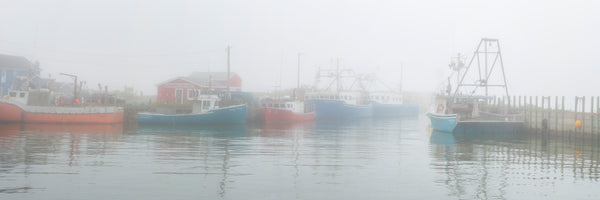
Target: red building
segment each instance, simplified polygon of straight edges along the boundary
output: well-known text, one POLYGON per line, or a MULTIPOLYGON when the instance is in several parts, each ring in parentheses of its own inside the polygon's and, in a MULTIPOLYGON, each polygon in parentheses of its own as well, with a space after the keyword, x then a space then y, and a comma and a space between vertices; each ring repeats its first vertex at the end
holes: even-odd
POLYGON ((185 103, 189 102, 197 91, 227 91, 227 82, 230 81, 230 91, 241 91, 241 78, 235 73, 230 73, 229 79, 226 72, 193 72, 190 76, 184 77, 178 77, 170 79, 157 85, 158 90, 157 93, 157 103, 185 103))

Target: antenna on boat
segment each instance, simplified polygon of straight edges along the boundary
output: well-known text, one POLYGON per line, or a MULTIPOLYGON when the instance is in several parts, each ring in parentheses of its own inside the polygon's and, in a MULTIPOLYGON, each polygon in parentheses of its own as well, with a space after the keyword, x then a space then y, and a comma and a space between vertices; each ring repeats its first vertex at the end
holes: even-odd
POLYGON ((336 76, 337 88, 336 90, 339 95, 340 87, 340 73, 339 60, 339 56, 336 60, 337 64, 336 67, 337 65, 336 70, 336 76))
POLYGON ((403 80, 403 64, 404 63, 400 62, 400 81, 399 90, 400 94, 402 92, 403 80))
POLYGON ((227 92, 226 103, 228 107, 231 103, 231 99, 230 84, 230 52, 231 46, 228 45, 227 48, 227 92))
POLYGON ((293 95, 296 100, 300 99, 298 93, 300 89, 300 58, 301 54, 302 53, 298 52, 297 57, 297 88, 294 90, 293 95))
POLYGON ((300 59, 301 53, 298 53, 297 56, 297 88, 300 88, 300 59))
POLYGON ((63 73, 60 73, 60 75, 68 76, 74 79, 74 89, 73 96, 74 94, 73 100, 73 104, 75 101, 76 98, 77 100, 77 76, 75 75, 63 73))
MULTIPOLYGON (((486 38, 482 38, 478 46, 465 71, 462 76, 458 82, 457 88, 455 89, 454 96, 458 94, 460 87, 469 87, 473 88, 471 94, 474 94, 479 87, 485 88, 485 96, 488 96, 489 87, 503 87, 505 90, 507 96, 509 96, 506 78, 502 59, 499 41, 498 39, 486 38), (464 83, 465 78, 473 64, 473 61, 477 58, 478 78, 475 83, 467 84, 464 83), (490 84, 489 79, 498 62, 502 72, 503 84, 490 84), (488 62, 488 57, 493 57, 493 61, 490 66, 488 62), (483 57, 484 62, 482 64, 479 57, 483 57)), ((457 63, 458 72, 460 71, 457 63)))

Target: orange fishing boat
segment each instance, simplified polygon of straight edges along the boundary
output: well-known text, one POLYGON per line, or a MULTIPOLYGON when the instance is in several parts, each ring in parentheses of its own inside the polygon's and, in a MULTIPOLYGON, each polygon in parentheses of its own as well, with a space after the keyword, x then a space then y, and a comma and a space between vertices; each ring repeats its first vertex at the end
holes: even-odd
POLYGON ((35 90, 33 91, 10 91, 9 94, 0 100, 0 122, 29 123, 51 123, 94 124, 109 124, 122 123, 124 117, 123 108, 114 106, 84 106, 80 105, 74 106, 61 106, 49 105, 48 100, 39 100, 50 95, 42 95, 48 90, 35 90))

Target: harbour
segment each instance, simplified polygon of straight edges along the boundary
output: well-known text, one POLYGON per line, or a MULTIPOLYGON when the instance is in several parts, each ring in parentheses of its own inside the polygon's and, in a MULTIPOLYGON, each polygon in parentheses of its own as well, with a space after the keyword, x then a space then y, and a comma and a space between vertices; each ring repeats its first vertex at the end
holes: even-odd
POLYGON ((0 200, 159 199, 275 200, 290 199, 598 199, 600 180, 600 85, 598 62, 600 1, 451 1, 327 0, 280 1, 208 0, 201 1, 107 0, 69 1, 11 0, 0 3, 0 200))

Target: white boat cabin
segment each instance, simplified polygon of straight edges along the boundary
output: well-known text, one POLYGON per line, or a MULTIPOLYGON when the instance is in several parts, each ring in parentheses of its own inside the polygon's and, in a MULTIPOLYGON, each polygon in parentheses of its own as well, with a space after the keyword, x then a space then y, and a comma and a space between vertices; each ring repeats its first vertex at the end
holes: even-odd
POLYGON ((216 95, 197 95, 192 101, 192 113, 194 114, 203 113, 207 112, 211 110, 217 109, 219 108, 219 104, 220 98, 216 95))
POLYGON ((369 97, 370 101, 382 104, 402 104, 403 102, 402 95, 398 93, 386 92, 373 92, 369 94, 369 97))
POLYGON ((357 105, 362 104, 367 102, 367 97, 360 92, 348 91, 344 92, 320 92, 308 93, 305 95, 305 99, 313 100, 315 99, 334 100, 338 100, 343 101, 348 104, 357 105))
POLYGON ((11 90, 7 93, 9 94, 3 98, 6 100, 9 100, 15 102, 22 103, 20 104, 26 105, 28 100, 29 93, 28 91, 11 90))
POLYGON ((301 101, 297 101, 289 99, 271 99, 270 98, 262 100, 262 107, 264 108, 268 108, 284 110, 289 110, 295 113, 304 113, 305 111, 305 103, 301 101))

